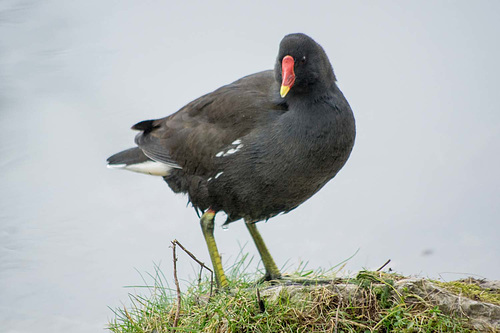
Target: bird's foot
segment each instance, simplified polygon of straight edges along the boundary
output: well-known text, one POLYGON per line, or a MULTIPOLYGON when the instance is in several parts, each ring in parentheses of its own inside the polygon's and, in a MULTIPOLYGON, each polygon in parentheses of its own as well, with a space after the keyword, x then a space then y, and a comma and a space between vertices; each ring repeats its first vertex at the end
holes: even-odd
POLYGON ((335 278, 313 277, 307 277, 295 275, 286 274, 277 276, 273 276, 269 274, 267 274, 259 280, 258 283, 259 284, 266 282, 270 283, 272 285, 310 285, 327 284, 331 283, 337 279, 335 278))
POLYGON ((282 277, 282 275, 280 274, 271 274, 267 272, 263 277, 258 280, 257 284, 261 284, 265 282, 270 282, 271 284, 278 283, 278 282, 282 277))

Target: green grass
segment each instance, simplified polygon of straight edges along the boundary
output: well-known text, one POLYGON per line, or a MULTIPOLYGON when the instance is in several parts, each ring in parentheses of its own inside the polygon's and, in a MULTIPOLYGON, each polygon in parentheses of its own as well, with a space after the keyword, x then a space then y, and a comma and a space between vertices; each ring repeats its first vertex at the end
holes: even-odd
POLYGON ((187 290, 183 290, 180 313, 177 327, 173 327, 175 319, 177 296, 175 290, 169 288, 166 278, 158 268, 150 276, 154 281, 154 285, 147 287, 149 296, 130 295, 130 306, 113 310, 116 318, 109 324, 109 330, 115 332, 340 332, 474 332, 463 320, 445 315, 436 307, 410 293, 399 293, 394 287, 394 282, 404 277, 394 274, 362 271, 355 278, 345 279, 336 279, 334 270, 308 270, 305 265, 300 265, 293 276, 314 283, 305 287, 283 288, 274 287, 274 292, 265 288, 273 287, 268 283, 256 284, 261 272, 253 274, 247 271, 252 259, 245 255, 240 255, 235 264, 227 270, 230 283, 230 290, 211 294, 210 276, 194 281, 187 290), (336 292, 332 285, 314 285, 315 281, 322 281, 326 279, 334 281, 334 285, 350 285, 356 293, 356 297, 346 297, 336 292), (259 299, 258 289, 261 295, 259 299))
POLYGON ((471 299, 483 302, 487 302, 493 304, 500 305, 500 290, 492 290, 486 289, 480 286, 481 281, 473 278, 468 278, 462 280, 447 282, 434 281, 436 284, 456 294, 462 295, 471 299))

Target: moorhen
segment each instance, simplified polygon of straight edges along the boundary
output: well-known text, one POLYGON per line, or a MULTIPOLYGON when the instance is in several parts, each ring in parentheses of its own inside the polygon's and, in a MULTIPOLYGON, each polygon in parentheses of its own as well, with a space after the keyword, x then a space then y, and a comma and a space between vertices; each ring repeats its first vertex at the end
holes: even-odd
POLYGON ((200 221, 214 269, 218 287, 228 286, 214 237, 214 219, 217 212, 224 211, 227 216, 226 224, 243 219, 257 247, 266 270, 266 279, 279 279, 281 275, 254 223, 293 210, 323 187, 346 163, 355 142, 355 122, 351 108, 336 84, 336 78, 328 58, 322 47, 304 33, 286 35, 281 41, 274 69, 247 76, 196 99, 171 115, 161 119, 141 121, 131 128, 139 131, 135 139, 137 146, 109 157, 108 166, 162 177, 175 193, 188 193, 189 200, 198 212, 203 212, 200 221))

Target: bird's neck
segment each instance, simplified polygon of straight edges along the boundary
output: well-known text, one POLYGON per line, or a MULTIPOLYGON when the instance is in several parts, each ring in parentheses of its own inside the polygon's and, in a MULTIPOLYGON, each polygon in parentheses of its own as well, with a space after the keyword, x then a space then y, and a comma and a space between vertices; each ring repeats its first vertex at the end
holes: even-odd
POLYGON ((332 100, 334 100, 340 91, 334 81, 330 83, 332 84, 327 85, 310 87, 307 91, 296 91, 292 93, 288 96, 286 101, 290 108, 300 107, 299 108, 311 106, 323 103, 328 103, 332 100))

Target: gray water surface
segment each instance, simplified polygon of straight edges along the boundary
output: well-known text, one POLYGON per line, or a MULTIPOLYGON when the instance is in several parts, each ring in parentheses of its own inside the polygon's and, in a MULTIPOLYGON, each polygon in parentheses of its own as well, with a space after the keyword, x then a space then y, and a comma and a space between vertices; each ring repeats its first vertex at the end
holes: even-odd
MULTIPOLYGON (((499 211, 500 121, 498 86, 500 50, 498 43, 500 2, 490 1, 419 2, 414 4, 388 3, 339 3, 306 5, 288 1, 238 4, 233 2, 182 3, 92 0, 88 1, 0 1, 0 325, 3 332, 101 332, 113 314, 109 309, 129 304, 126 293, 142 290, 123 287, 145 285, 139 273, 153 272, 157 263, 168 278, 172 275, 170 240, 177 239, 202 260, 210 263, 195 213, 158 178, 106 169, 104 160, 113 153, 132 146, 134 133, 128 129, 136 122, 168 115, 193 99, 245 75, 273 67, 279 41, 287 33, 302 31, 317 39, 330 56, 341 87, 356 115, 358 134, 355 148, 347 165, 332 182, 297 210, 258 225, 277 263, 297 266, 300 261, 309 261, 309 268, 332 267, 360 250, 345 268, 344 274, 366 268, 376 268, 391 258, 390 267, 398 272, 451 280, 470 274, 491 279, 500 279, 499 211)), ((226 266, 234 261, 243 244, 251 256, 257 254, 243 224, 235 223, 225 232, 218 226, 215 234, 226 266)), ((182 279, 194 278, 196 267, 187 256, 179 255, 179 274, 182 279)))

